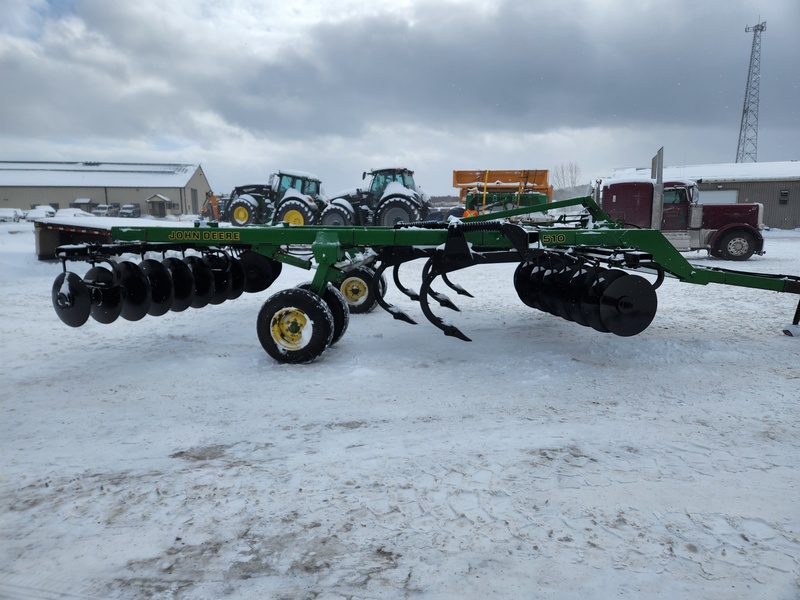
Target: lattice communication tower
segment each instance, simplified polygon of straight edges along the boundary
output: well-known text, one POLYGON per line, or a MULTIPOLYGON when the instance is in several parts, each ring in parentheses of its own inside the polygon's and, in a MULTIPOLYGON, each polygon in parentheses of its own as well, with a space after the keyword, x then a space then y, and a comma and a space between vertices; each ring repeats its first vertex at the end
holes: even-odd
POLYGON ((766 30, 766 20, 754 26, 745 27, 746 32, 753 32, 753 39, 744 100, 737 151, 736 162, 740 163, 750 160, 757 163, 757 143, 759 94, 761 51, 761 33, 766 30))

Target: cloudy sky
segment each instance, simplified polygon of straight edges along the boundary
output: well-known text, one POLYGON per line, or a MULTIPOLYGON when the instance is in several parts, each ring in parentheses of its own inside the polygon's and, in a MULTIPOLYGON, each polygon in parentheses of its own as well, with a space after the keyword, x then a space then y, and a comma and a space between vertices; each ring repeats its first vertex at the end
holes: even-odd
POLYGON ((0 5, 0 160, 49 160, 201 163, 214 191, 227 193, 235 185, 260 182, 278 168, 310 171, 320 176, 328 193, 356 185, 364 169, 401 164, 416 170, 418 182, 432 195, 451 194, 453 169, 535 169, 577 163, 587 183, 620 167, 649 165, 650 158, 663 144, 666 165, 734 162, 753 35, 744 27, 767 21, 762 40, 758 161, 800 160, 800 0, 57 0, 1 0, 0 5))

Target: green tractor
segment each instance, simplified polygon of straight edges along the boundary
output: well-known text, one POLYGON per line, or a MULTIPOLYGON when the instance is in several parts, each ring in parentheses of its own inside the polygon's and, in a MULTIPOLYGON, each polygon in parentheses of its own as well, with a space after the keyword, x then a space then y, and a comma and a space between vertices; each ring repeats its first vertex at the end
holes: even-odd
POLYGON ((363 180, 369 176, 368 186, 343 191, 332 197, 328 205, 321 213, 319 224, 327 226, 369 225, 386 226, 393 226, 400 222, 411 223, 425 220, 430 212, 430 197, 418 188, 413 177, 413 171, 402 167, 374 169, 361 175, 363 180))
POLYGON ((232 225, 239 226, 254 224, 273 224, 285 221, 295 225, 312 225, 318 223, 320 215, 328 203, 321 191, 321 181, 315 176, 308 173, 289 171, 279 171, 271 175, 267 184, 256 184, 240 186, 234 189, 227 206, 224 210, 221 218, 229 220, 232 225))

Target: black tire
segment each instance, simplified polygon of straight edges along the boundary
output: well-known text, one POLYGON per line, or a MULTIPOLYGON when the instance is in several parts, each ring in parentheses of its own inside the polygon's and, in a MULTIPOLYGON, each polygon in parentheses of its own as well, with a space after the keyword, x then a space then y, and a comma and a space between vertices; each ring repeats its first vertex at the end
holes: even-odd
POLYGON ((748 260, 755 253, 755 240, 752 234, 745 231, 732 231, 723 235, 719 240, 714 250, 713 254, 725 260, 740 261, 748 260))
POLYGON ((330 344, 333 337, 334 323, 332 313, 323 299, 310 291, 297 288, 292 288, 275 293, 262 306, 257 319, 257 335, 262 346, 271 357, 280 363, 308 363, 319 357, 330 344))
POLYGON ((318 215, 316 207, 300 199, 295 198, 286 200, 279 205, 273 222, 277 223, 286 222, 292 225, 302 226, 305 225, 312 225, 316 222, 318 215))
MULTIPOLYGON (((329 345, 333 345, 339 341, 346 331, 349 325, 350 309, 343 295, 333 284, 329 283, 322 297, 323 300, 331 311, 333 319, 333 335, 329 345)), ((295 287, 302 289, 310 290, 311 282, 306 282, 295 287)))
POLYGON ((229 220, 230 223, 236 226, 244 226, 256 222, 256 207, 246 200, 242 199, 237 199, 231 203, 228 210, 229 220))
MULTIPOLYGON (((366 267, 360 267, 347 272, 338 287, 348 306, 350 313, 357 314, 363 314, 371 312, 377 305, 377 300, 375 286, 375 271, 366 267)), ((380 286, 377 291, 380 294, 380 286)))
POLYGON ((388 287, 388 283, 386 277, 384 273, 382 273, 380 278, 377 283, 378 287, 378 292, 381 298, 384 298, 388 287))
POLYGON ((376 216, 376 224, 380 226, 386 226, 393 227, 398 223, 403 222, 407 223, 420 221, 421 217, 419 207, 407 198, 397 197, 386 199, 381 205, 379 205, 376 216))
POLYGON ((330 205, 322 211, 320 218, 320 224, 324 226, 348 226, 353 224, 353 215, 347 208, 337 205, 330 205))

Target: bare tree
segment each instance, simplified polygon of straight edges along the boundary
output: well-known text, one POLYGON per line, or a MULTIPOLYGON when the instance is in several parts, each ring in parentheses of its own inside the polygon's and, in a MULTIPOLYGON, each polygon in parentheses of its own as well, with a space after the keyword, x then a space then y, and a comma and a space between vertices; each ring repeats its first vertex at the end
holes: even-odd
POLYGON ((578 164, 574 162, 566 164, 561 164, 555 167, 551 172, 551 179, 554 189, 561 189, 574 187, 580 184, 581 174, 581 170, 578 164))

